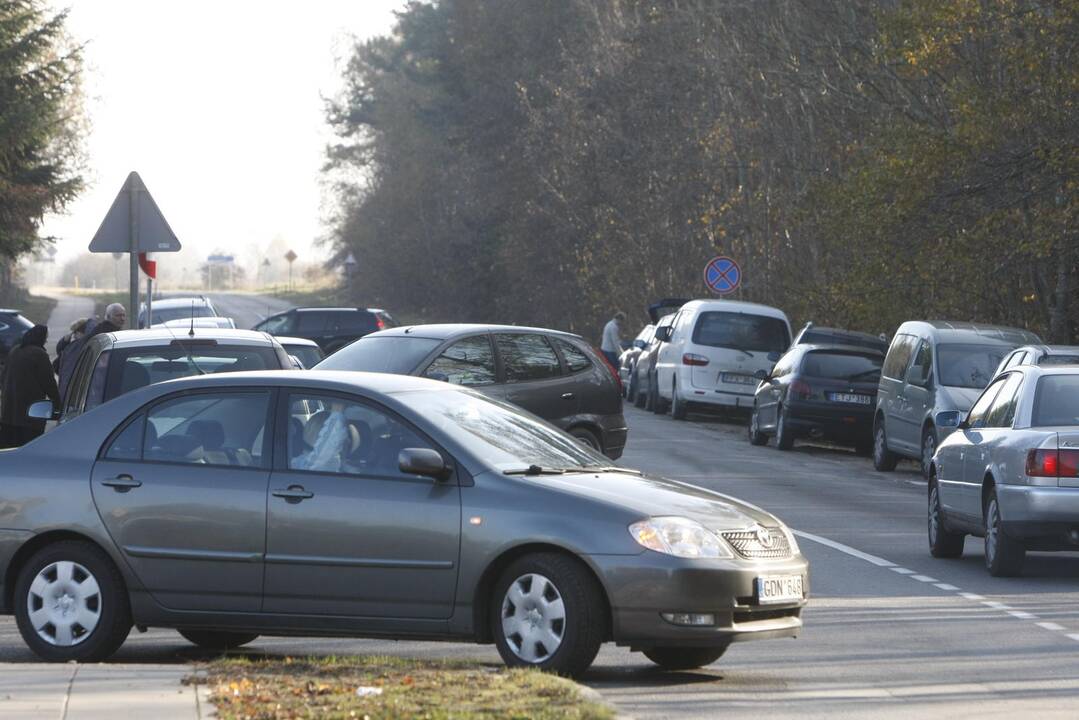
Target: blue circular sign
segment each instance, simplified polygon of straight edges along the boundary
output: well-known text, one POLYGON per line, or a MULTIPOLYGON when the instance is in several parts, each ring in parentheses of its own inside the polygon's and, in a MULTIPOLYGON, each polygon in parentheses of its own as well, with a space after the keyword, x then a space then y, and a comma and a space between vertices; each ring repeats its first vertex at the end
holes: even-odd
POLYGON ((732 258, 724 256, 717 256, 707 263, 704 272, 704 279, 706 284, 712 292, 721 295, 725 295, 734 291, 740 286, 741 278, 741 268, 732 258))

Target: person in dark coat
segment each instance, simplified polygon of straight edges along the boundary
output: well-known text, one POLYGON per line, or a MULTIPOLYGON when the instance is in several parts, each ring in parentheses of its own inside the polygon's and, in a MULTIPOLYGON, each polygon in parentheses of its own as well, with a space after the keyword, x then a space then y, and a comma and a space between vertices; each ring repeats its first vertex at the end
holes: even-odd
POLYGON ((23 335, 21 342, 9 354, 0 385, 2 392, 0 399, 0 447, 19 447, 44 433, 45 421, 29 418, 27 414, 32 403, 49 398, 57 409, 60 405, 60 397, 48 354, 44 347, 49 329, 43 325, 35 325, 23 335))
POLYGON ((118 303, 113 303, 107 306, 105 313, 105 318, 100 322, 88 333, 88 337, 92 337, 98 334, 112 332, 116 332, 123 329, 126 323, 126 310, 122 304, 118 303))
POLYGON ((80 339, 85 335, 90 318, 83 318, 75 321, 71 324, 69 333, 64 335, 56 344, 56 355, 52 363, 54 374, 59 374, 60 370, 60 363, 65 349, 80 339))

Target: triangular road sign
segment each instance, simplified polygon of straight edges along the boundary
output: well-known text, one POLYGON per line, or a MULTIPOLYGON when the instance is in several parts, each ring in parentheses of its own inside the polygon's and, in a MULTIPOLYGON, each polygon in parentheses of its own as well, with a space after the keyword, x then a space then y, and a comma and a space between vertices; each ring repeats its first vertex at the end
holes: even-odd
POLYGON ((182 246, 137 173, 131 172, 89 245, 90 252, 131 252, 133 223, 137 239, 136 252, 178 252, 182 246), (132 218, 132 201, 135 197, 135 214, 132 218))

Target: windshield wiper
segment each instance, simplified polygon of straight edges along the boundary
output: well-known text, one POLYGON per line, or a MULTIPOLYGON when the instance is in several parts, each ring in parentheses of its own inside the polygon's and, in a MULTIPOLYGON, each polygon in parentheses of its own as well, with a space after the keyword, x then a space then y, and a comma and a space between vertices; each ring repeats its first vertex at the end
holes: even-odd
POLYGON ((640 476, 644 474, 641 471, 634 469, 617 466, 586 465, 581 467, 581 469, 591 472, 598 472, 621 473, 630 474, 640 476))
POLYGON ((564 474, 567 470, 559 468, 544 467, 534 464, 524 468, 504 470, 502 474, 509 475, 526 475, 531 476, 564 474))

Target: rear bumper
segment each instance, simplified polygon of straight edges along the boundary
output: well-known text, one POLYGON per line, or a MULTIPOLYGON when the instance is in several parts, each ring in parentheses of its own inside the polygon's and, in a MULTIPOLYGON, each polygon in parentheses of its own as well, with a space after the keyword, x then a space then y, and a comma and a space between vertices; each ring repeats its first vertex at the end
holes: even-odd
POLYGON ((1057 550, 1062 549, 1079 549, 1079 488, 1017 486, 1011 485, 997 485, 996 490, 1001 511, 1004 533, 1023 542, 1031 549, 1057 550))
POLYGON ((749 388, 745 391, 721 390, 717 389, 705 390, 694 388, 688 391, 679 393, 684 401, 688 403, 740 408, 752 408, 755 396, 754 388, 749 388))
POLYGON ((612 459, 618 459, 623 453, 628 435, 628 428, 623 414, 618 413, 597 417, 597 423, 600 428, 602 445, 605 455, 612 459))
POLYGON ((789 402, 788 407, 788 421, 797 436, 820 434, 831 438, 852 439, 867 439, 872 438, 873 406, 859 406, 808 404, 789 402))

